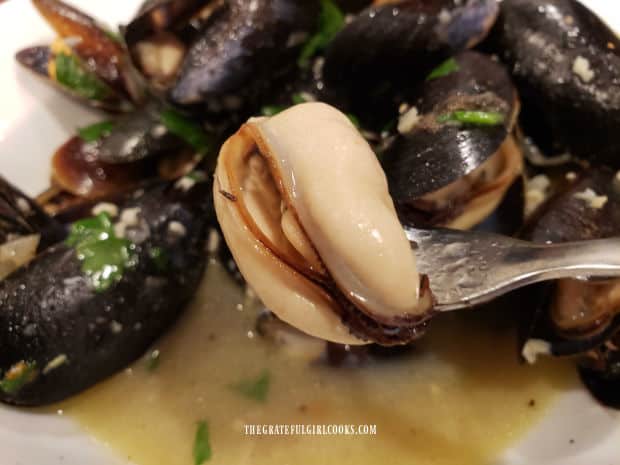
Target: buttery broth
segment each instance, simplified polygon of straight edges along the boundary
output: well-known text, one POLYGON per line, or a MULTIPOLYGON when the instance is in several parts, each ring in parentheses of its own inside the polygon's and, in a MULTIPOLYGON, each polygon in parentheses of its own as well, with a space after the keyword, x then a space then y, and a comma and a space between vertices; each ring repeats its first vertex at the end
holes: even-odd
POLYGON ((101 440, 138 465, 193 465, 192 449, 198 421, 207 421, 212 454, 209 464, 280 464, 350 464, 481 465, 488 464, 541 418, 554 396, 576 381, 573 370, 566 362, 543 360, 533 367, 518 364, 514 331, 507 326, 479 316, 476 312, 454 314, 437 321, 411 354, 357 366, 331 367, 323 362, 310 362, 264 339, 254 332, 258 305, 246 304, 243 290, 231 281, 218 263, 211 263, 198 296, 174 329, 155 346, 160 352, 158 365, 148 370, 149 360, 142 359, 116 377, 59 406, 101 440), (244 424, 376 424, 377 434, 362 436, 245 436, 244 424), (264 403, 243 395, 233 385, 269 372, 269 388, 264 403))

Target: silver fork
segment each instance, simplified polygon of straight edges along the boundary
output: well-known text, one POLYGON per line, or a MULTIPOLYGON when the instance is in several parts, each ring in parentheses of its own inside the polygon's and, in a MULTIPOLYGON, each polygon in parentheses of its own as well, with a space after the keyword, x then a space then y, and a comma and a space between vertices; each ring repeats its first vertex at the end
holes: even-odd
POLYGON ((440 311, 456 310, 486 302, 510 291, 533 283, 563 278, 605 278, 620 277, 620 238, 594 240, 556 244, 535 244, 500 235, 480 232, 446 230, 442 229, 428 230, 405 228, 406 234, 416 253, 419 272, 429 276, 431 289, 437 300, 436 309, 440 311))

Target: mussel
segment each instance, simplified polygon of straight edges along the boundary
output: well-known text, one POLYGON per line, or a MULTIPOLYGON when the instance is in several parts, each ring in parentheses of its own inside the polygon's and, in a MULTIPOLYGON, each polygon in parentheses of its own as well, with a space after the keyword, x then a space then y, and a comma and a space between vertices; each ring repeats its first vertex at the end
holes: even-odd
POLYGON ((172 109, 157 103, 152 102, 135 111, 115 120, 98 123, 80 130, 78 135, 71 138, 56 151, 52 160, 52 178, 55 184, 73 195, 89 198, 96 198, 125 190, 151 177, 159 176, 164 179, 176 179, 190 172, 209 152, 214 141, 199 123, 172 109))
POLYGON ((361 12, 338 33, 325 52, 324 74, 326 82, 339 87, 353 99, 365 102, 372 100, 370 106, 390 95, 390 88, 396 92, 424 79, 429 72, 445 60, 459 52, 476 44, 486 36, 497 16, 498 8, 496 0, 468 0, 464 2, 454 0, 420 1, 404 0, 373 6, 361 12))
POLYGON ((124 47, 114 35, 89 16, 73 7, 58 0, 32 0, 34 5, 59 36, 50 46, 37 46, 24 49, 16 54, 17 61, 32 71, 54 83, 58 88, 84 102, 111 111, 127 111, 133 108, 133 104, 142 101, 143 94, 125 53, 124 47))
POLYGON ((295 63, 300 45, 313 29, 316 21, 317 3, 313 0, 301 2, 290 0, 257 0, 249 3, 242 0, 232 0, 226 4, 225 10, 207 23, 197 39, 189 48, 177 77, 169 92, 169 97, 174 104, 183 105, 206 103, 207 109, 217 113, 219 109, 238 110, 258 94, 271 87, 276 79, 295 63))
POLYGON ((211 183, 206 179, 184 190, 161 181, 148 184, 113 201, 94 205, 91 215, 70 225, 66 238, 44 249, 26 265, 15 270, 0 282, 0 305, 3 310, 0 320, 0 344, 3 349, 0 355, 0 401, 21 405, 40 405, 58 401, 78 392, 113 374, 140 356, 176 319, 192 297, 202 277, 206 259, 204 251, 208 225, 213 219, 210 206, 211 183))
POLYGON ((604 22, 577 0, 503 0, 497 25, 486 46, 510 66, 524 106, 521 121, 527 134, 533 137, 547 155, 569 153, 574 156, 597 162, 603 162, 616 168, 620 168, 620 136, 617 129, 620 125, 620 39, 604 22))
MULTIPOLYGON (((522 196, 522 178, 523 163, 521 152, 512 135, 519 110, 518 97, 507 72, 502 65, 479 53, 467 51, 449 60, 432 72, 424 83, 413 91, 411 105, 406 108, 398 126, 399 134, 382 156, 391 194, 402 217, 411 219, 419 225, 469 228, 481 222, 497 208, 514 183, 518 186, 513 195, 522 196)), ((522 206, 509 213, 514 218, 523 218, 522 206)))
MULTIPOLYGON (((526 355, 532 346, 541 346, 543 351, 556 356, 581 355, 580 370, 586 382, 596 396, 610 405, 620 406, 620 392, 616 389, 620 380, 618 369, 618 347, 616 343, 620 334, 620 280, 561 280, 551 285, 540 288, 535 303, 535 309, 527 336, 529 340, 525 347, 526 355)), ((522 234, 526 238, 537 242, 554 243, 620 236, 620 179, 614 171, 608 168, 596 167, 583 171, 563 190, 540 207, 522 234)))
POLYGON ((124 29, 124 38, 134 64, 154 89, 163 90, 173 84, 181 65, 190 45, 207 21, 216 12, 221 12, 226 4, 220 0, 147 0, 141 7, 136 16, 124 29))
POLYGON ((417 274, 414 255, 397 218, 384 175, 374 154, 347 116, 323 103, 305 103, 290 108, 270 118, 251 119, 223 145, 218 160, 214 184, 214 202, 218 219, 227 243, 243 275, 268 308, 284 321, 311 335, 335 342, 349 344, 376 342, 386 345, 407 343, 421 335, 432 312, 433 300, 426 277, 417 274))

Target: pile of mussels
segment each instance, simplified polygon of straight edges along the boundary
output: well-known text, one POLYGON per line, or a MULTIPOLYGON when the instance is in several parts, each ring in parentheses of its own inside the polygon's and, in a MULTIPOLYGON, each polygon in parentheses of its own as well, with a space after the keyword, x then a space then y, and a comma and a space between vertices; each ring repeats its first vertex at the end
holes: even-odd
MULTIPOLYGON (((250 284, 260 288, 266 276, 274 286, 258 293, 272 312, 262 330, 288 324, 329 341, 332 354, 340 344, 366 344, 370 347, 407 345, 424 333, 432 305, 432 282, 412 274, 422 311, 404 315, 401 304, 411 296, 382 294, 381 283, 366 283, 364 263, 347 275, 333 254, 335 229, 314 204, 293 211, 295 197, 285 163, 291 163, 300 189, 317 190, 311 200, 336 205, 344 200, 326 197, 336 180, 331 170, 353 180, 348 202, 372 190, 378 214, 420 227, 481 228, 546 243, 610 237, 620 232, 620 40, 599 18, 575 0, 375 0, 147 0, 129 24, 114 30, 59 0, 31 0, 58 36, 52 43, 20 50, 16 61, 70 97, 109 113, 108 120, 80 129, 52 156, 52 187, 35 201, 0 177, 0 400, 11 404, 40 405, 64 399, 104 379, 138 358, 177 318, 195 294, 205 268, 210 229, 218 227, 213 200, 229 246, 250 284), (261 244, 252 264, 242 259, 250 240, 261 244), (281 171, 275 183, 258 188, 276 164, 281 171), (335 145, 350 148, 343 160, 329 152, 335 145), (316 318, 307 316, 308 301, 323 310, 316 318), (212 176, 219 146, 230 137, 222 149, 214 182, 212 176), (314 159, 308 147, 322 147, 327 151, 314 159), (370 296, 357 295, 361 281, 370 296)), ((611 406, 620 407, 620 284, 615 281, 564 280, 520 292, 524 354, 575 355, 584 381, 597 398, 611 406)), ((384 260, 385 276, 400 276, 396 261, 384 260)), ((359 252, 367 244, 345 236, 359 252)), ((383 233, 399 235, 387 219, 383 233)))

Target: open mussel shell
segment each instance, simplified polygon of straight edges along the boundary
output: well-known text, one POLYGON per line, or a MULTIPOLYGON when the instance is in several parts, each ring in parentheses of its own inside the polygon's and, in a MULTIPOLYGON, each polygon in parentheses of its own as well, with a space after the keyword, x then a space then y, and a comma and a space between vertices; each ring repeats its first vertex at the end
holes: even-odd
MULTIPOLYGON (((519 111, 519 104, 516 92, 505 68, 488 57, 475 52, 467 51, 455 57, 452 71, 444 75, 428 80, 413 92, 412 107, 407 112, 416 111, 416 121, 401 132, 383 154, 382 159, 392 195, 398 210, 405 217, 420 217, 424 225, 440 225, 463 228, 471 227, 486 218, 499 204, 512 185, 516 182, 515 195, 522 195, 522 182, 520 177, 523 167, 521 151, 511 134, 519 111), (481 124, 475 121, 465 122, 451 119, 459 112, 480 112, 493 115, 498 119, 490 124, 481 124)), ((522 212, 510 212, 517 217, 522 217, 522 212)))
MULTIPOLYGON (((620 376, 617 371, 617 359, 612 356, 620 329, 620 281, 616 279, 591 281, 566 279, 525 291, 533 311, 528 322, 524 339, 543 340, 548 346, 548 353, 557 356, 580 355, 585 356, 580 363, 582 376, 587 378, 586 385, 601 392, 599 400, 603 394, 605 381, 607 387, 617 386, 620 376)), ((524 238, 540 243, 558 243, 620 236, 620 185, 616 173, 609 168, 597 167, 582 171, 566 189, 550 199, 539 208, 522 234, 524 238)))
POLYGON ((155 89, 165 89, 172 84, 187 52, 188 47, 199 31, 208 17, 215 11, 222 9, 224 2, 220 0, 207 1, 203 0, 153 0, 144 2, 136 16, 123 30, 124 39, 134 64, 141 73, 155 89))
POLYGON ((620 125, 620 39, 606 24, 577 0, 506 0, 501 3, 501 12, 495 29, 489 39, 488 47, 510 66, 523 103, 522 124, 527 134, 533 137, 547 155, 570 153, 575 156, 620 167, 620 135, 617 130, 620 125))
POLYGON ((314 30, 319 5, 315 0, 302 2, 291 0, 254 0, 250 9, 246 1, 233 0, 227 3, 226 11, 218 15, 204 27, 196 41, 190 46, 176 81, 170 90, 169 97, 173 103, 180 105, 205 104, 210 112, 237 111, 255 96, 271 86, 276 78, 294 66, 301 43, 299 39, 314 30))
POLYGON ((18 52, 15 57, 17 61, 25 68, 52 85, 56 89, 81 103, 113 113, 128 111, 132 109, 132 104, 127 100, 121 96, 103 82, 94 83, 87 88, 76 90, 66 85, 59 83, 57 79, 50 73, 53 68, 52 62, 55 60, 55 54, 48 45, 29 47, 18 52))
POLYGON ((339 32, 326 50, 324 72, 326 81, 347 89, 354 95, 365 95, 367 100, 373 93, 379 92, 386 84, 390 84, 397 89, 404 86, 409 87, 412 81, 421 82, 429 72, 447 58, 477 43, 484 38, 495 20, 498 10, 496 0, 468 0, 464 2, 452 0, 439 0, 430 2, 404 1, 371 7, 361 12, 339 32))
POLYGON ((64 229, 56 221, 46 214, 40 206, 25 194, 7 181, 4 177, 0 176, 0 244, 4 244, 13 238, 37 234, 41 236, 39 247, 44 248, 64 237, 64 229))
POLYGON ((313 336, 344 344, 361 344, 369 342, 391 345, 407 343, 421 335, 431 313, 432 301, 427 279, 417 273, 414 256, 396 215, 381 168, 369 146, 346 116, 333 108, 321 103, 307 103, 295 106, 270 118, 252 119, 224 144, 219 156, 214 185, 214 203, 223 234, 241 272, 268 308, 284 321, 313 336))
POLYGON ((76 196, 87 198, 96 198, 124 191, 135 186, 145 179, 155 176, 156 172, 153 166, 144 161, 124 164, 112 164, 101 162, 98 158, 98 153, 100 142, 86 142, 78 136, 74 136, 62 145, 55 153, 52 159, 52 182, 62 189, 76 196))
POLYGON ((105 289, 95 287, 94 275, 86 271, 76 249, 67 242, 59 242, 40 253, 26 266, 15 271, 0 282, 0 305, 5 310, 0 317, 0 343, 3 348, 0 358, 0 365, 4 378, 0 392, 0 401, 21 405, 44 405, 61 400, 85 389, 120 370, 142 355, 152 342, 172 325, 193 296, 200 282, 206 262, 205 246, 208 226, 214 219, 209 212, 211 186, 206 177, 206 182, 198 182, 189 190, 178 189, 169 183, 158 182, 142 186, 140 190, 128 193, 119 203, 105 205, 105 211, 118 210, 118 216, 111 214, 115 233, 129 241, 132 258, 118 279, 105 289), (11 380, 20 382, 12 385, 11 380))
POLYGON ((72 50, 80 59, 86 68, 104 82, 119 95, 124 97, 131 102, 139 102, 142 97, 142 92, 137 84, 122 44, 92 18, 79 10, 59 0, 32 0, 34 5, 62 40, 70 40, 72 50))

